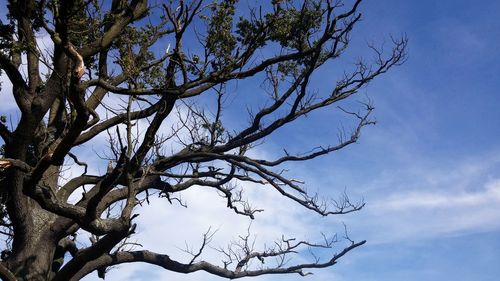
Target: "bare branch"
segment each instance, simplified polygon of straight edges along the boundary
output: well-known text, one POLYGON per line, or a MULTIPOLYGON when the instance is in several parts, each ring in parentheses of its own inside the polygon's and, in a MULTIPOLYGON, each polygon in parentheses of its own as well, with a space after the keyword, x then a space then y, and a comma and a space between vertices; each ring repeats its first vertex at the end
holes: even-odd
POLYGON ((323 263, 318 263, 300 264, 288 267, 268 268, 257 270, 240 271, 238 272, 217 266, 204 261, 196 262, 192 264, 184 264, 171 259, 168 255, 163 255, 148 251, 119 252, 114 254, 106 254, 97 259, 86 264, 75 277, 80 278, 93 271, 97 267, 114 265, 123 263, 136 262, 144 262, 162 267, 168 270, 180 273, 189 273, 199 271, 205 271, 224 278, 235 279, 244 277, 257 276, 269 274, 293 274, 308 275, 303 270, 307 269, 324 268, 336 264, 337 260, 352 250, 366 243, 366 241, 362 241, 357 243, 352 244, 333 256, 327 261, 323 263))

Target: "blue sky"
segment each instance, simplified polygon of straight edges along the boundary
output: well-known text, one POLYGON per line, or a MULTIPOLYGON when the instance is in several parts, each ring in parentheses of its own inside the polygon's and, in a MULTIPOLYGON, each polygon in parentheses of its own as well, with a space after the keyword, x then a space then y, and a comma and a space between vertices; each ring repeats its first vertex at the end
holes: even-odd
MULTIPOLYGON (((352 53, 363 53, 367 42, 384 42, 391 34, 395 36, 406 33, 410 40, 408 61, 371 84, 361 92, 374 101, 377 125, 365 129, 360 142, 338 153, 297 166, 298 173, 311 187, 333 197, 345 187, 353 197, 363 197, 368 204, 362 212, 339 218, 318 219, 312 214, 293 209, 298 207, 271 196, 268 201, 285 205, 285 213, 273 208, 256 219, 252 226, 257 236, 267 236, 269 232, 284 230, 305 235, 298 225, 289 226, 290 221, 299 220, 312 236, 319 230, 339 229, 341 221, 347 223, 352 238, 369 240, 367 244, 349 255, 332 268, 316 272, 313 277, 302 278, 297 276, 261 277, 254 280, 371 280, 376 281, 419 280, 495 280, 499 274, 500 246, 500 134, 500 102, 498 76, 500 72, 500 18, 496 15, 500 8, 500 1, 386 1, 365 1, 361 7, 364 17, 353 35, 352 53)), ((297 150, 315 144, 324 144, 336 139, 336 127, 325 130, 321 126, 327 120, 335 120, 336 115, 330 111, 323 111, 312 115, 297 127, 286 128, 266 144, 267 152, 284 145, 297 150)), ((169 277, 176 280, 223 280, 202 273, 188 276, 141 268, 141 273, 118 272, 110 272, 109 279, 116 280, 124 276, 132 280, 144 280, 144 269, 158 280, 169 277)), ((195 223, 206 224, 208 219, 204 216, 197 219, 185 218, 195 223)), ((317 77, 318 88, 326 87, 325 78, 317 77)), ((220 214, 224 211, 216 209, 213 214, 220 214)), ((222 222, 220 232, 225 232, 222 222)), ((150 233, 145 227, 143 234, 150 233)))
POLYGON ((352 189, 360 188, 368 203, 364 213, 350 223, 356 235, 367 235, 368 245, 349 257, 349 261, 332 270, 341 276, 339 280, 495 280, 500 273, 497 264, 500 258, 497 250, 500 242, 498 218, 498 186, 500 159, 499 95, 497 74, 500 69, 498 50, 500 46, 499 35, 500 19, 495 15, 500 6, 498 1, 371 1, 363 5, 364 21, 359 25, 361 37, 376 37, 386 33, 398 34, 404 31, 410 39, 410 56, 405 65, 372 84, 366 91, 375 100, 377 126, 367 129, 360 144, 345 154, 345 165, 339 173, 357 170, 358 174, 347 179, 354 183, 352 189), (350 156, 357 160, 351 164, 349 160, 350 156))
MULTIPOLYGON (((342 221, 348 226, 351 237, 357 240, 368 239, 367 245, 352 252, 332 268, 314 272, 313 277, 283 276, 261 277, 247 280, 344 280, 380 281, 496 280, 500 273, 500 163, 500 98, 498 76, 500 72, 500 30, 500 1, 434 0, 413 1, 384 0, 380 1, 366 1, 360 6, 364 18, 353 33, 352 54, 366 54, 366 42, 382 43, 390 35, 406 34, 410 40, 408 61, 372 83, 360 93, 374 101, 377 125, 365 129, 359 142, 338 153, 296 166, 297 176, 305 180, 310 188, 332 197, 346 189, 353 198, 363 197, 367 204, 362 212, 342 217, 320 218, 269 192, 248 191, 266 211, 252 223, 252 231, 261 243, 279 237, 283 233, 315 239, 321 231, 342 231, 342 221)), ((186 209, 157 202, 143 209, 136 239, 146 247, 183 258, 183 254, 177 247, 184 247, 184 241, 195 245, 210 225, 219 229, 214 243, 226 241, 246 231, 248 221, 236 216, 224 207, 224 202, 211 192, 200 190, 184 194, 191 208, 186 209), (214 202, 208 207, 204 202, 214 202)), ((286 145, 297 151, 312 144, 327 144, 336 140, 337 122, 325 130, 322 125, 328 120, 336 120, 337 113, 326 110, 311 115, 296 127, 285 128, 258 151, 263 155, 272 154, 273 149, 286 145)), ((108 272, 107 280, 224 280, 204 273, 187 276, 165 272, 152 266, 125 265, 108 272)), ((315 78, 319 88, 327 87, 327 79, 322 76, 315 78)), ((320 74, 338 71, 333 66, 320 74)), ((84 280, 98 280, 95 274, 84 280)), ((11 110, 6 102, 2 109, 11 110)))

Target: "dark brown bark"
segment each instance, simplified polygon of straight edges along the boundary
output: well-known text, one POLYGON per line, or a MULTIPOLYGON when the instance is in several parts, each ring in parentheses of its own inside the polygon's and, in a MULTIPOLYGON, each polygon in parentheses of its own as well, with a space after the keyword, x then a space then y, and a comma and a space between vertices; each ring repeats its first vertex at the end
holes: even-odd
POLYGON ((209 233, 204 234, 204 243, 189 263, 174 261, 167 255, 147 251, 125 251, 119 246, 134 233, 134 206, 147 203, 151 192, 156 192, 170 203, 181 202, 175 195, 194 186, 209 187, 226 199, 228 209, 253 219, 262 209, 253 209, 233 185, 244 182, 270 186, 283 196, 322 216, 344 214, 360 210, 365 203, 352 203, 346 195, 329 205, 307 192, 302 183, 287 176, 282 165, 290 162, 304 161, 335 152, 357 141, 363 127, 375 123, 368 118, 373 109, 369 103, 358 111, 339 110, 358 122, 350 134, 341 133, 338 143, 312 149, 303 154, 285 154, 275 159, 254 159, 247 152, 280 129, 316 110, 333 105, 355 94, 372 80, 405 60, 406 38, 394 40, 394 47, 387 56, 372 46, 376 58, 372 66, 360 61, 353 71, 341 77, 329 92, 312 94, 316 87, 309 82, 320 67, 340 56, 349 43, 351 30, 361 17, 358 11, 360 0, 346 8, 338 1, 319 1, 319 6, 310 1, 278 1, 272 6, 259 7, 262 17, 253 10, 246 21, 238 22, 230 0, 211 8, 202 1, 181 1, 177 8, 169 6, 154 7, 145 0, 113 0, 110 6, 93 6, 96 1, 44 1, 21 0, 9 2, 9 14, 13 24, 12 35, 1 37, 0 67, 12 84, 20 118, 11 125, 0 121, 0 136, 5 144, 0 166, 0 203, 7 213, 0 224, 12 241, 2 253, 0 277, 7 280, 77 280, 94 271, 102 278, 108 266, 131 262, 143 262, 181 273, 204 271, 229 279, 268 274, 310 274, 304 270, 333 266, 342 256, 366 242, 355 242, 346 237, 347 245, 327 260, 284 266, 288 256, 302 248, 332 248, 335 240, 319 244, 283 238, 276 247, 257 251, 249 245, 248 237, 242 236, 237 248, 221 251, 228 258, 219 265, 198 260, 210 240, 209 233), (250 110, 248 126, 234 129, 223 123, 227 86, 238 80, 255 78, 260 74, 265 75, 265 106, 250 110), (88 164, 79 160, 79 147, 105 135, 109 136, 108 169, 96 175, 90 174, 88 164), (84 175, 75 175, 60 187, 65 163, 85 167, 84 175), (48 55, 36 44, 41 29, 50 35, 54 47, 48 55), (79 230, 88 233, 92 245, 78 249, 73 235, 79 230), (248 267, 253 260, 278 260, 269 267, 259 268, 248 267), (108 95, 123 97, 123 104, 105 104, 108 95), (164 54, 154 57, 158 44, 171 43, 164 54), (161 146, 169 142, 182 145, 177 151, 167 151, 161 146), (178 121, 166 134, 162 129, 165 120, 178 121), (79 191, 83 196, 78 202, 69 202, 69 197, 79 191), (43 63, 50 69, 48 77, 40 75, 43 63), (139 135, 135 134, 140 121, 148 122, 139 135), (198 25, 206 27, 209 33, 204 36, 199 35, 198 25), (118 211, 106 213, 117 202, 123 203, 118 211), (180 105, 188 112, 185 116, 175 110, 180 105), (268 46, 279 46, 272 56, 268 46), (145 16, 158 17, 141 22, 145 16))

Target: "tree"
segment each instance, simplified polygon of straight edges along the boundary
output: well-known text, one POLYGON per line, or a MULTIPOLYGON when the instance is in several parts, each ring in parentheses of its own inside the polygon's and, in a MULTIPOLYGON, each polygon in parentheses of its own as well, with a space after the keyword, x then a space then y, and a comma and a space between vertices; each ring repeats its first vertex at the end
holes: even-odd
MULTIPOLYGON (((305 248, 328 248, 333 246, 333 240, 320 244, 284 238, 273 247, 259 252, 250 247, 246 236, 232 249, 223 251, 227 258, 223 263, 199 261, 205 244, 186 262, 172 260, 168 255, 145 250, 125 250, 122 246, 133 233, 139 204, 146 204, 152 195, 165 197, 166 202, 183 204, 176 195, 189 188, 204 186, 211 188, 225 198, 228 208, 240 215, 254 218, 259 211, 246 202, 238 185, 244 182, 269 186, 298 205, 324 216, 348 213, 362 209, 364 203, 352 203, 346 195, 335 201, 327 201, 307 192, 303 183, 293 179, 281 167, 291 162, 304 161, 337 151, 357 141, 363 127, 374 123, 369 117, 373 108, 369 102, 358 111, 339 108, 348 117, 358 120, 351 133, 341 133, 338 143, 320 147, 299 155, 286 152, 276 159, 260 159, 248 154, 255 146, 284 127, 314 111, 330 107, 355 94, 373 79, 405 61, 407 38, 395 39, 389 53, 369 45, 375 54, 373 62, 357 61, 352 71, 343 74, 328 92, 318 91, 311 79, 325 63, 338 60, 347 48, 352 30, 362 17, 358 10, 361 0, 346 5, 340 1, 305 1, 277 0, 252 8, 235 0, 221 1, 172 1, 149 3, 145 0, 85 1, 81 0, 55 1, 13 0, 8 3, 0 31, 0 69, 12 84, 12 95, 18 107, 17 115, 4 113, 0 121, 0 135, 4 143, 0 162, 2 234, 6 240, 0 265, 0 277, 5 280, 77 280, 94 271, 103 278, 108 267, 128 262, 144 262, 182 273, 202 271, 228 278, 280 273, 308 274, 307 269, 329 267, 345 254, 364 243, 352 241, 342 250, 325 260, 316 259, 309 263, 287 264, 288 256, 305 248), (237 125, 227 123, 223 115, 228 97, 235 94, 227 90, 229 85, 246 80, 262 83, 261 92, 251 93, 260 104, 246 106, 247 113, 237 125), (99 139, 108 139, 108 152, 101 158, 108 168, 99 175, 88 172, 88 165, 80 160, 85 152, 78 147, 99 139), (93 243, 80 249, 75 242, 76 231, 87 232, 93 243), (83 174, 66 179, 65 168, 83 166, 83 174), (40 37, 50 38, 53 48, 41 47, 40 37), (258 266, 249 266, 253 260, 263 262, 258 266), (165 127, 166 120, 174 125, 165 127)), ((211 233, 206 233, 203 242, 209 242, 211 233)))

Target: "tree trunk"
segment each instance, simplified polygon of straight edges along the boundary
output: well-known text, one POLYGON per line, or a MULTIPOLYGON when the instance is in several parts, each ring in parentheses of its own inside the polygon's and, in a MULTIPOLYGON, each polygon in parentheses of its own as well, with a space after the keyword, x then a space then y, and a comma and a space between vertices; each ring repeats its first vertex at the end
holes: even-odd
MULTIPOLYGON (((26 175, 25 173, 17 170, 13 170, 5 186, 9 191, 7 201, 8 208, 13 225, 15 234, 12 245, 12 251, 8 255, 6 261, 6 265, 18 280, 47 280, 51 270, 55 250, 58 242, 56 237, 50 227, 58 216, 42 209, 34 200, 23 194, 23 187, 26 175)), ((30 141, 21 136, 16 139, 20 140, 10 146, 8 151, 12 154, 11 157, 24 160, 28 157, 27 153, 30 141)), ((40 182, 56 190, 60 172, 59 167, 51 166, 46 172, 40 182)))
MULTIPOLYGON (((14 249, 8 260, 7 266, 19 280, 32 280, 37 281, 48 280, 51 271, 53 258, 56 246, 56 243, 51 236, 46 225, 39 225, 36 223, 31 235, 25 235, 25 241, 21 241, 22 246, 14 249)), ((44 216, 48 215, 48 213, 40 210, 39 214, 34 216, 32 220, 41 222, 45 220, 44 216)))

